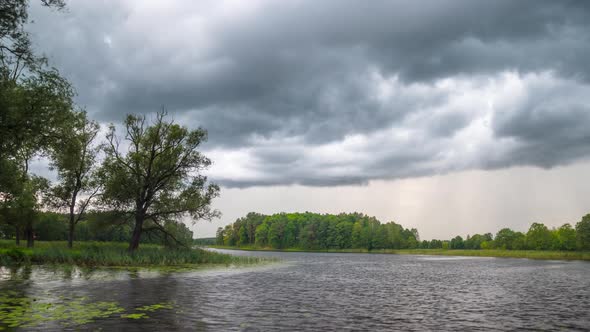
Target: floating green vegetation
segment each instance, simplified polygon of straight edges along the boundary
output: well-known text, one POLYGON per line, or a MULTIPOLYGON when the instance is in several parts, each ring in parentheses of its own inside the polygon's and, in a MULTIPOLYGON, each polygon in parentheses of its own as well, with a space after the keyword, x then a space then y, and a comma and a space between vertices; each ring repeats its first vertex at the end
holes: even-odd
POLYGON ((120 316, 121 318, 132 319, 139 319, 146 318, 150 317, 148 316, 144 313, 134 313, 130 314, 123 314, 120 316))
POLYGON ((174 307, 172 303, 168 302, 169 303, 164 303, 149 305, 143 306, 135 309, 138 311, 141 311, 152 312, 163 309, 173 309, 174 307))
POLYGON ((27 328, 41 326, 48 323, 59 323, 63 328, 91 323, 99 319, 118 316, 125 319, 146 319, 150 317, 145 312, 153 312, 161 310, 174 310, 174 303, 163 303, 141 306, 128 311, 116 302, 103 301, 91 302, 85 297, 71 299, 46 297, 37 299, 25 296, 14 291, 8 291, 0 295, 0 330, 16 328, 27 328))

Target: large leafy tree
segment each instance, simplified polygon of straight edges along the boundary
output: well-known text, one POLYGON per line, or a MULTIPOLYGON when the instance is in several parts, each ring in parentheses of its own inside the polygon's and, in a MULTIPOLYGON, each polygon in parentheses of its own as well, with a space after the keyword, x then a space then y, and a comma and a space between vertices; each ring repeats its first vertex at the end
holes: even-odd
POLYGON ((107 136, 108 142, 105 146, 105 159, 99 175, 104 188, 100 199, 104 207, 122 212, 133 217, 133 231, 129 246, 130 251, 137 249, 143 232, 155 229, 168 234, 165 225, 166 221, 177 221, 184 217, 191 216, 193 220, 204 219, 209 220, 218 216, 219 212, 211 208, 211 202, 219 193, 219 186, 207 182, 207 178, 200 173, 212 162, 197 150, 206 138, 206 131, 202 129, 193 130, 165 120, 166 112, 159 112, 151 124, 147 124, 144 116, 128 115, 124 123, 125 133, 122 137, 118 135, 115 127, 111 126, 107 136))
MULTIPOLYGON (((32 159, 41 155, 46 155, 54 149, 59 149, 64 138, 68 135, 67 124, 72 121, 73 93, 71 86, 56 71, 50 70, 23 79, 18 82, 0 82, 0 104, 2 108, 0 119, 0 171, 3 175, 0 180, 1 204, 9 204, 13 200, 18 200, 20 195, 27 195, 26 189, 32 179, 29 166, 32 159)), ((25 225, 25 231, 29 246, 33 244, 32 238, 34 234, 31 228, 32 224, 25 220, 21 220, 25 225)))
MULTIPOLYGON (((11 214, 9 208, 17 206, 22 210, 25 205, 35 209, 37 204, 21 204, 38 195, 31 195, 39 181, 29 173, 29 165, 32 158, 45 154, 60 145, 60 140, 68 134, 63 125, 71 121, 73 90, 69 83, 54 69, 48 67, 46 59, 34 53, 30 37, 25 28, 28 18, 28 0, 5 0, 0 3, 0 203, 3 213, 11 214)), ((23 216, 19 221, 9 217, 1 218, 12 222, 18 237, 23 226, 28 244, 32 247, 34 232, 31 218, 27 219, 23 216)), ((64 5, 63 0, 45 0, 41 3, 46 6, 61 9, 64 5)))
POLYGON ((464 249, 465 247, 465 242, 461 236, 456 236, 455 238, 451 239, 450 244, 450 248, 453 249, 464 249))
POLYGON ((527 245, 530 249, 539 250, 546 250, 551 248, 552 242, 552 235, 548 228, 544 224, 540 223, 533 223, 530 227, 526 235, 526 241, 527 245))
MULTIPOLYGON (((29 34, 25 29, 28 18, 29 0, 2 0, 0 4, 0 175, 0 192, 9 193, 22 188, 24 176, 16 176, 19 172, 25 170, 30 156, 49 143, 49 138, 53 136, 48 130, 52 124, 59 123, 62 119, 54 114, 56 109, 62 110, 70 106, 73 93, 67 81, 60 77, 55 69, 47 68, 46 58, 36 55, 33 51, 29 34)), ((63 0, 43 0, 43 5, 60 9, 64 6, 63 0)))
MULTIPOLYGON (((38 70, 43 70, 47 62, 45 58, 40 56, 36 55, 33 49, 30 36, 25 28, 29 20, 28 14, 29 0, 2 0, 0 3, 0 62, 1 68, 0 72, 2 80, 7 81, 17 81, 21 76, 34 75, 38 70)), ((65 0, 41 0, 42 5, 50 8, 61 9, 65 7, 65 0)))
MULTIPOLYGON (((508 228, 503 228, 497 233, 494 242, 494 246, 499 249, 507 249, 512 250, 524 249, 525 241, 525 235, 521 232, 516 232, 508 228)), ((483 241, 489 243, 489 239, 488 241, 483 241)))
POLYGON ((68 247, 72 248, 75 227, 84 217, 87 209, 98 193, 99 187, 94 176, 99 148, 95 143, 100 127, 96 122, 88 119, 85 112, 78 112, 72 122, 73 126, 69 129, 70 135, 63 139, 63 143, 59 149, 54 149, 52 156, 52 167, 56 169, 58 174, 59 184, 53 187, 50 196, 51 205, 59 210, 67 212, 69 216, 68 247))
POLYGON ((560 227, 556 230, 557 246, 558 247, 554 249, 565 250, 576 250, 576 231, 568 222, 560 227))

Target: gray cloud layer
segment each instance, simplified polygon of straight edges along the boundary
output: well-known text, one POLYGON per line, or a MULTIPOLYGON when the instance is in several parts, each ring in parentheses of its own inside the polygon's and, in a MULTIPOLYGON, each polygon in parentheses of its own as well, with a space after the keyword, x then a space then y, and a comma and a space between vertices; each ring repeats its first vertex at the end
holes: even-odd
POLYGON ((164 103, 177 120, 191 126, 203 126, 209 130, 210 138, 207 148, 216 163, 211 175, 226 186, 274 185, 295 183, 325 186, 364 183, 370 180, 419 176, 465 169, 485 169, 521 165, 550 167, 588 157, 590 149, 590 49, 590 7, 585 1, 368 1, 179 1, 156 3, 141 1, 72 1, 66 14, 48 14, 46 10, 33 7, 35 23, 31 27, 41 48, 78 88, 79 99, 100 121, 119 121, 126 112, 152 112, 164 103))

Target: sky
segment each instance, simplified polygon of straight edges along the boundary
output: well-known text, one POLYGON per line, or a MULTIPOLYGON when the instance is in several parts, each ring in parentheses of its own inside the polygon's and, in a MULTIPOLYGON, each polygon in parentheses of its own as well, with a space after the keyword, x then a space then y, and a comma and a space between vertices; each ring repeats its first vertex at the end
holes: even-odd
POLYGON ((30 31, 38 49, 77 88, 76 102, 103 124, 122 122, 125 113, 153 114, 164 105, 174 120, 191 128, 204 127, 210 136, 202 151, 215 163, 206 174, 223 188, 214 205, 224 215, 211 223, 201 221, 192 226, 197 236, 213 236, 216 229, 251 211, 266 213, 309 211, 322 213, 359 212, 418 229, 423 239, 496 231, 505 226, 524 231, 534 221, 553 226, 579 221, 590 209, 590 60, 590 3, 583 1, 487 1, 457 0, 407 1, 285 0, 209 1, 79 0, 67 2, 67 10, 57 13, 32 2, 30 31))

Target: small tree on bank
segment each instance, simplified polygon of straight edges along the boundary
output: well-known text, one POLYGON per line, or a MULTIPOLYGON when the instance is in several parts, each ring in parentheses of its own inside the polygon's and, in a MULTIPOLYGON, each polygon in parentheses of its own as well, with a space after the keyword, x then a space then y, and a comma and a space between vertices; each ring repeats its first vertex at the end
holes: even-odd
POLYGON ((166 112, 159 112, 151 125, 146 125, 146 117, 137 115, 128 115, 124 123, 126 131, 123 139, 117 135, 115 127, 111 126, 107 135, 107 143, 104 148, 105 159, 99 175, 104 188, 101 201, 105 207, 125 213, 132 217, 134 222, 133 231, 129 246, 129 252, 138 248, 142 233, 148 230, 156 229, 175 239, 166 229, 164 224, 165 220, 178 220, 183 217, 190 216, 195 220, 202 219, 210 220, 219 215, 219 211, 211 209, 211 200, 219 195, 219 187, 214 184, 207 184, 207 178, 199 173, 211 164, 210 160, 196 150, 206 138, 206 131, 202 129, 192 130, 164 120, 166 112))
POLYGON ((94 178, 96 159, 99 149, 94 143, 100 128, 97 122, 88 120, 85 112, 77 113, 70 129, 70 135, 63 139, 61 147, 52 152, 52 167, 56 169, 60 183, 52 188, 50 195, 50 204, 59 210, 67 210, 69 223, 68 236, 68 247, 72 249, 75 227, 84 217, 86 210, 98 193, 99 187, 94 178))

